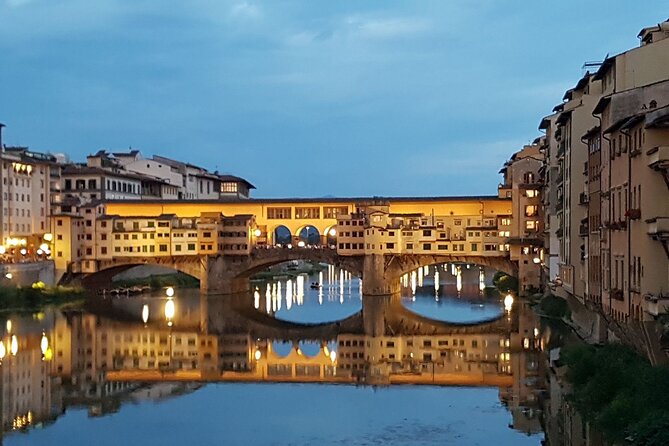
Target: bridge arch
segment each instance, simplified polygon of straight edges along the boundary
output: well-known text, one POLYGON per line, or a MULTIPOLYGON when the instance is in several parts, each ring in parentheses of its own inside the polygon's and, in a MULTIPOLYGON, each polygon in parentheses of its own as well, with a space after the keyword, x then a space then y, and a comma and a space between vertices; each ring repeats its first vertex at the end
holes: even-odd
POLYGON ((88 274, 81 279, 81 283, 84 288, 94 290, 106 288, 110 287, 115 276, 132 269, 143 266, 158 266, 188 275, 196 279, 201 280, 201 267, 199 259, 186 259, 182 261, 165 262, 163 258, 149 258, 145 259, 130 259, 120 264, 118 260, 112 263, 101 262, 97 271, 93 273, 88 274))
POLYGON ((287 226, 283 225, 277 225, 271 232, 272 236, 271 243, 274 245, 287 245, 293 243, 293 238, 291 230, 287 226))
POLYGON ((326 227, 323 233, 323 242, 326 246, 330 247, 334 246, 335 248, 337 244, 337 235, 338 237, 337 229, 337 225, 335 224, 326 227))
POLYGON ((317 227, 311 224, 305 224, 298 228, 295 234, 296 241, 298 244, 302 242, 306 245, 316 246, 321 245, 321 233, 317 227))
POLYGON ((477 256, 465 255, 461 256, 449 255, 429 255, 422 254, 418 255, 407 255, 398 257, 396 261, 391 262, 387 270, 387 278, 397 279, 417 269, 447 263, 454 263, 471 264, 479 266, 490 267, 504 272, 513 276, 517 276, 517 265, 508 258, 504 258, 489 256, 477 256))

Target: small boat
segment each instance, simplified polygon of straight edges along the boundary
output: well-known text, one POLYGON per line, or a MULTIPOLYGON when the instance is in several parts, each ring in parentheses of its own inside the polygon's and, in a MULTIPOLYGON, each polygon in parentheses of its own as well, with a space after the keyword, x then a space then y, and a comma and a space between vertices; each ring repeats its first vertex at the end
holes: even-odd
POLYGON ((319 289, 323 286, 317 282, 312 282, 310 286, 311 289, 319 289))

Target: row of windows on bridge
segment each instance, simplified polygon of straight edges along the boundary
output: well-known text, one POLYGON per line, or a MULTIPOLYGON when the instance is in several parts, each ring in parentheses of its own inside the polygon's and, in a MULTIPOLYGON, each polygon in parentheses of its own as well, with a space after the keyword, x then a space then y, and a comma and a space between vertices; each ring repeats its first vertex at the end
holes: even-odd
MULTIPOLYGON (((339 347, 371 347, 371 341, 355 340, 339 340, 339 347)), ((465 347, 465 340, 454 338, 450 346, 456 347, 457 346, 465 347)), ((449 339, 438 339, 435 345, 441 347, 449 347, 449 339)), ((424 339, 421 347, 433 347, 433 339, 424 339)), ((396 345, 396 341, 390 340, 385 342, 385 346, 389 348, 394 348, 396 345)), ((479 343, 477 339, 473 339, 471 342, 471 348, 479 348, 479 343)), ((412 338, 405 341, 407 347, 414 347, 414 341, 412 338)), ((482 347, 488 347, 488 340, 483 340, 482 347)), ((383 340, 379 340, 379 346, 383 348, 383 340)))
MULTIPOLYGON (((321 218, 321 207, 295 207, 294 219, 317 219, 321 218)), ((293 207, 271 207, 267 209, 267 219, 292 219, 293 211, 293 207)), ((325 206, 323 209, 323 218, 328 219, 334 219, 339 216, 348 214, 348 206, 335 206, 331 207, 325 206)))
MULTIPOLYGON (((123 246, 125 247, 115 246, 114 249, 114 253, 156 253, 155 245, 139 245, 135 246, 123 246)), ((243 244, 218 244, 217 246, 219 251, 226 250, 247 250, 249 245, 243 244)), ((185 251, 194 252, 196 251, 196 243, 185 244, 185 250, 183 249, 184 245, 176 244, 173 247, 174 252, 181 252, 185 251)), ((214 244, 200 244, 200 251, 214 251, 214 244)), ((158 252, 167 253, 169 250, 167 244, 160 244, 158 247, 158 252)), ((107 247, 101 247, 101 254, 105 256, 108 252, 107 247)), ((92 248, 86 248, 86 255, 92 255, 92 248)))
MULTIPOLYGON (((346 249, 376 249, 376 244, 352 243, 339 243, 338 248, 343 250, 346 249)), ((465 252, 465 244, 452 244, 451 247, 453 252, 465 252)), ((486 252, 498 251, 498 244, 484 244, 483 247, 486 252)), ((436 244, 436 250, 442 251, 449 250, 449 245, 445 244, 436 244)), ((422 243, 422 250, 427 251, 432 251, 433 243, 422 243)), ((470 243, 470 251, 475 252, 479 251, 479 243, 470 243)), ((391 250, 395 248, 396 243, 385 243, 385 249, 391 250)), ((404 249, 411 250, 416 249, 413 243, 407 243, 404 249)), ((384 245, 380 245, 380 249, 384 249, 384 245)))

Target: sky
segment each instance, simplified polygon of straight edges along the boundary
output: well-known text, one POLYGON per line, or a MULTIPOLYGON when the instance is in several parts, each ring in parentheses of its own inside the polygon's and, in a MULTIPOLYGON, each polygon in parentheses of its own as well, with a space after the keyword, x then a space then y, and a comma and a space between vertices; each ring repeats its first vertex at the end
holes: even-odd
POLYGON ((536 127, 584 73, 582 65, 638 46, 637 31, 669 18, 666 0, 521 1, 465 0, 386 1, 378 0, 266 0, 0 0, 0 122, 4 123, 3 142, 8 145, 23 145, 37 151, 68 154, 73 161, 81 161, 101 148, 116 151, 139 149, 146 158, 157 153, 246 178, 257 187, 255 197, 395 196, 493 195, 501 178, 496 172, 510 155, 541 134, 536 127))

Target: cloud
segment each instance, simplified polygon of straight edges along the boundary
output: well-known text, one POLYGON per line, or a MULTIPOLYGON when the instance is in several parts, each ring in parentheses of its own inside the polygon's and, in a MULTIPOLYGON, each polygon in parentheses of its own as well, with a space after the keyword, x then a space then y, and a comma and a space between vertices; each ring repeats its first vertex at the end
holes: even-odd
POLYGON ((20 7, 28 4, 33 2, 35 0, 5 0, 5 4, 10 7, 20 7))
POLYGON ((347 19, 346 23, 361 35, 361 36, 374 39, 388 39, 418 34, 431 30, 431 24, 427 19, 410 18, 365 19, 353 16, 347 19))
POLYGON ((230 10, 230 16, 237 19, 256 19, 261 16, 261 12, 260 8, 256 5, 248 2, 241 2, 233 5, 230 10))

